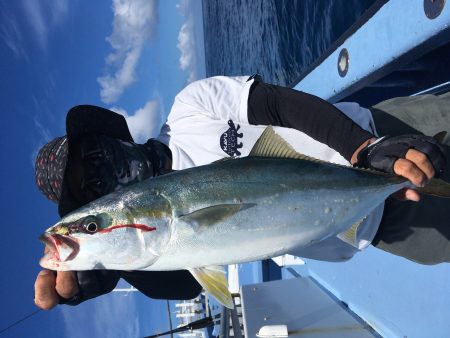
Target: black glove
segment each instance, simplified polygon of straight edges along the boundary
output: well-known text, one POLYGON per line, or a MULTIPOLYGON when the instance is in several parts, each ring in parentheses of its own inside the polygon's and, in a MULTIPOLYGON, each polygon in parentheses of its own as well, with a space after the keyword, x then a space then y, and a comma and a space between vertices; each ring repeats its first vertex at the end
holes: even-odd
POLYGON ((393 173, 394 162, 400 158, 405 158, 406 154, 409 149, 414 149, 423 153, 428 157, 436 172, 435 177, 443 173, 446 164, 446 160, 443 149, 439 143, 434 138, 423 135, 415 135, 410 134, 398 136, 386 136, 367 146, 359 152, 355 166, 359 167, 368 168, 379 170, 384 172, 393 173))
POLYGON ((60 297, 59 304, 76 305, 87 300, 110 292, 114 289, 120 278, 119 272, 114 270, 92 270, 88 271, 76 271, 79 288, 79 293, 70 299, 60 297))

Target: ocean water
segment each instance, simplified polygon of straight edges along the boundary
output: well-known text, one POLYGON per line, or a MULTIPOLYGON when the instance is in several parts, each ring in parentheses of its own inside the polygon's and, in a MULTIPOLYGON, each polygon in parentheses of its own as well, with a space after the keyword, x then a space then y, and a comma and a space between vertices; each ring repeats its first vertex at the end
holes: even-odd
POLYGON ((203 0, 206 76, 225 75, 244 75, 257 73, 261 74, 266 82, 280 85, 291 86, 306 69, 311 64, 375 2, 374 0, 223 0, 219 1, 203 0))

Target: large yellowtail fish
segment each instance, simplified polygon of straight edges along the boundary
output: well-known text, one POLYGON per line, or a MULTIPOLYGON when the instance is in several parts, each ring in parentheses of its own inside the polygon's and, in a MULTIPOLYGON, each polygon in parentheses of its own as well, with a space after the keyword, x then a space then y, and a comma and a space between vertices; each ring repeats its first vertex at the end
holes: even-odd
MULTIPOLYGON (((222 266, 230 264, 260 260, 295 251, 331 236, 340 236, 344 239, 351 239, 357 224, 392 193, 411 184, 401 177, 336 165, 312 159, 298 153, 268 126, 248 157, 224 160, 207 165, 180 171, 143 181, 105 196, 69 214, 40 237, 50 250, 39 262, 43 267, 54 270, 79 270, 102 269, 129 270, 171 270, 188 269, 203 287, 221 303, 229 307, 233 305, 222 266)), ((437 186, 444 195, 450 196, 446 182, 438 182, 437 186)))

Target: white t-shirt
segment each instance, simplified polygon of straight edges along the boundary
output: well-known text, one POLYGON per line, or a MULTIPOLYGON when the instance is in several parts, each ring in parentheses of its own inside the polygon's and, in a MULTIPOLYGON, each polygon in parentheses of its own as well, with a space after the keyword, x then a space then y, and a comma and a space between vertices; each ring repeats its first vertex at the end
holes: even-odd
MULTIPOLYGON (((205 79, 194 82, 185 87, 176 97, 168 118, 159 135, 158 140, 168 145, 172 152, 173 160, 173 169, 179 170, 210 163, 228 156, 244 157, 248 155, 255 143, 266 127, 261 125, 250 125, 247 116, 247 106, 249 91, 253 81, 248 76, 236 77, 228 77, 220 76, 205 79)), ((347 244, 336 237, 332 237, 292 254, 308 258, 331 261, 339 261, 349 259, 358 251, 363 249, 369 245, 377 230, 382 217, 383 205, 380 205, 369 215, 358 228, 357 237, 357 247, 347 244)), ((274 127, 275 132, 281 136, 287 141, 298 151, 304 154, 327 161, 346 165, 350 165, 340 154, 326 145, 295 129, 280 127, 274 127)), ((376 132, 370 111, 361 107, 355 103, 341 103, 334 105, 363 128, 375 134, 376 132)))

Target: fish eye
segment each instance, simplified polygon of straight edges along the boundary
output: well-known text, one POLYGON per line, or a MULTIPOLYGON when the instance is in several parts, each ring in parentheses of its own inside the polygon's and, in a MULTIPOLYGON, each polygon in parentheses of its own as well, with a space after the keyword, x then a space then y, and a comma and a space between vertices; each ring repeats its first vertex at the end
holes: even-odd
POLYGON ((92 234, 96 233, 101 228, 100 225, 99 221, 100 221, 97 217, 93 216, 87 216, 80 224, 80 230, 85 233, 92 234))
POLYGON ((92 221, 88 223, 84 226, 84 227, 87 232, 91 233, 95 233, 97 231, 98 227, 97 223, 92 221))

